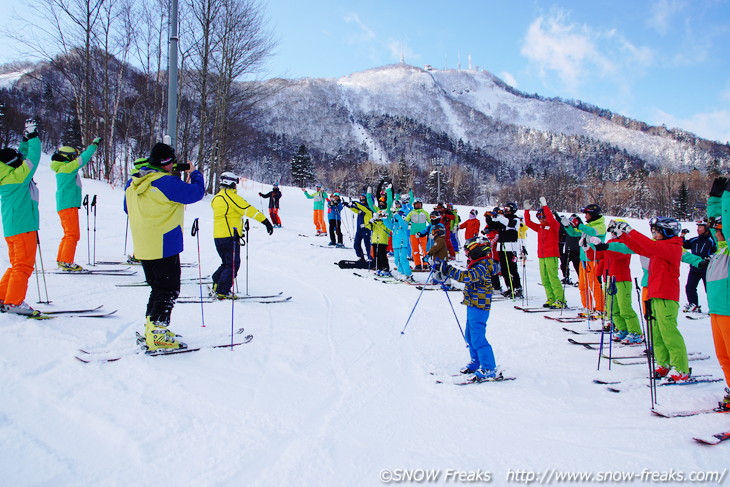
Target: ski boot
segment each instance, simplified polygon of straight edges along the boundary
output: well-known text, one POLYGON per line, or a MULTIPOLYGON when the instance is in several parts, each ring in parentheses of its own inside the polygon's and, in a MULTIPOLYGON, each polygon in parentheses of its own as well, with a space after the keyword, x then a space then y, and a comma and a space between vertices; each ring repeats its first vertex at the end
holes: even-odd
POLYGON ((80 265, 73 263, 69 263, 58 261, 57 263, 60 270, 67 272, 81 272, 84 270, 80 265))
POLYGON ((670 371, 671 370, 667 367, 659 365, 655 370, 654 373, 654 378, 657 379, 661 379, 667 376, 670 371))
POLYGON ((541 306, 544 308, 549 308, 549 309, 553 308, 554 304, 555 304, 553 300, 549 299, 541 306))
POLYGON ((730 411, 730 388, 725 387, 725 391, 726 395, 725 396, 718 404, 718 409, 722 411, 730 411))
POLYGON ((39 318, 42 314, 40 311, 36 310, 31 307, 24 301, 22 303, 15 305, 10 304, 8 305, 3 305, 3 312, 11 314, 16 314, 32 318, 39 318))
POLYGON ((568 307, 566 301, 556 300, 550 308, 553 309, 565 309, 568 307))
POLYGON ((667 375, 668 379, 673 382, 686 382, 690 380, 690 372, 681 372, 673 367, 667 375))
POLYGON ((622 344, 629 345, 636 345, 640 344, 644 342, 644 338, 643 335, 634 333, 629 333, 621 342, 622 344))
POLYGON ((145 337, 148 352, 154 352, 168 350, 184 349, 188 347, 186 344, 177 340, 177 335, 168 329, 168 324, 160 322, 153 322, 149 318, 145 324, 145 337))
POLYGON ((612 340, 616 342, 620 342, 624 340, 628 335, 628 331, 624 330, 617 330, 613 335, 612 340))
POLYGON ((496 370, 484 369, 480 368, 474 372, 474 382, 482 382, 496 379, 498 375, 496 370))
POLYGON ((461 369, 459 370, 460 374, 473 374, 480 368, 478 362, 471 362, 465 366, 461 369))

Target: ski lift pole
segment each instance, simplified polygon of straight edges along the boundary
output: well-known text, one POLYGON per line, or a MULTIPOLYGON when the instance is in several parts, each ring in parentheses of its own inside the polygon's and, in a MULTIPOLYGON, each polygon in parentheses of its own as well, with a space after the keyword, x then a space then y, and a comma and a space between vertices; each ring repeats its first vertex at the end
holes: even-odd
POLYGON ((203 296, 202 285, 202 274, 201 255, 200 251, 199 228, 199 219, 195 218, 192 226, 191 233, 192 236, 196 237, 197 247, 198 264, 199 278, 199 292, 201 308, 201 313, 202 327, 205 327, 204 310, 203 296))
POLYGON ((90 237, 89 214, 89 194, 85 194, 83 201, 83 205, 86 211, 87 235, 87 264, 91 265, 90 237))
POLYGON ((97 214, 97 195, 94 195, 91 204, 91 208, 93 208, 93 261, 92 265, 96 266, 96 248, 97 214))

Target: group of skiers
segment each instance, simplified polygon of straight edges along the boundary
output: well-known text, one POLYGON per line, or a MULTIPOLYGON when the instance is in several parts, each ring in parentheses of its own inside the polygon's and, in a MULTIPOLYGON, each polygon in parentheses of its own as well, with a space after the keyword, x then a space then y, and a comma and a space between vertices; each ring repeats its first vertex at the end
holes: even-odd
MULTIPOLYGON (((654 376, 678 382, 691 381, 686 345, 678 326, 680 291, 679 277, 681 262, 692 265, 685 288, 688 300, 684 312, 699 312, 701 308, 697 300, 697 286, 700 280, 706 284, 716 354, 730 386, 730 279, 728 275, 728 252, 721 225, 723 211, 730 211, 730 185, 725 189, 726 179, 714 180, 708 205, 708 219, 697 222, 697 236, 687 240, 679 222, 672 218, 659 217, 651 219, 649 237, 633 229, 625 220, 617 219, 607 222, 599 205, 590 204, 580 209, 581 215, 557 216, 542 197, 534 210, 530 201, 523 202, 524 221, 519 217, 517 203, 509 203, 484 213, 485 226, 481 231, 477 210, 470 211, 469 219, 462 223, 451 205, 437 204, 431 213, 425 211, 421 200, 409 195, 394 196, 392 187, 378 188, 376 199, 370 188, 353 202, 334 201, 320 192, 322 206, 334 207, 339 222, 343 205, 358 215, 354 249, 359 259, 350 266, 375 269, 379 276, 392 276, 388 260, 389 249, 401 280, 413 281, 412 272, 431 268, 440 279, 452 279, 466 283, 464 303, 467 307, 467 332, 471 361, 462 371, 473 374, 476 380, 493 380, 497 374, 492 348, 484 336, 493 294, 501 289, 499 277, 505 282, 503 295, 515 299, 523 296, 518 262, 525 262, 524 234, 529 228, 537 233, 537 254, 540 278, 546 295, 545 308, 566 309, 565 285, 572 284, 569 268, 572 263, 577 272, 582 312, 586 317, 607 319, 613 340, 629 345, 644 344, 645 338, 639 317, 634 308, 633 286, 630 268, 631 255, 640 254, 644 273, 641 284, 641 312, 651 325, 653 353, 657 364, 654 376), (465 229, 468 271, 461 271, 449 264, 458 249, 458 229, 465 229), (366 247, 369 238, 373 249, 366 247)), ((730 407, 729 388, 720 406, 730 407)))

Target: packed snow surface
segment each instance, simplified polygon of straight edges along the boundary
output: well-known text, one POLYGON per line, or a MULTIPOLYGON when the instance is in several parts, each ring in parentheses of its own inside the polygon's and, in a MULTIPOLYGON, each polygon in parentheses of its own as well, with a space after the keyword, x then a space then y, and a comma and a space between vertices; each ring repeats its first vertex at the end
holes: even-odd
MULTIPOLYGON (((74 359, 78 349, 124 351, 134 347, 135 331, 142 331, 149 288, 115 286, 143 280, 141 269, 131 277, 46 274, 46 280, 31 278, 27 302, 44 309, 98 306, 119 312, 107 319, 63 318, 37 322, 9 315, 0 315, 0 468, 3 486, 137 485, 246 486, 376 486, 400 469, 434 469, 445 484, 447 471, 489 474, 493 485, 506 485, 518 472, 630 472, 658 472, 721 472, 728 466, 728 445, 707 448, 692 441, 693 436, 730 430, 730 417, 719 414, 665 420, 651 415, 646 365, 623 366, 599 361, 597 353, 569 343, 567 338, 597 340, 601 335, 571 335, 562 326, 586 331, 586 323, 564 325, 513 309, 513 301, 494 302, 487 328, 500 367, 516 381, 457 387, 451 378, 469 360, 461 332, 466 317, 459 293, 422 292, 410 285, 378 283, 365 271, 340 270, 333 262, 355 258, 353 250, 325 248, 328 238, 314 237, 311 204, 297 188, 284 187, 281 214, 283 227, 270 236, 254 221, 238 282, 239 293, 264 294, 281 291, 293 299, 283 304, 242 303, 176 304, 171 328, 192 345, 197 340, 226 340, 230 329, 244 327, 254 341, 234 349, 213 349, 167 357, 132 354, 114 363, 84 364, 74 359), (629 390, 615 395, 591 380, 597 377, 629 381, 629 390), (53 304, 35 304, 46 292, 53 304)), ((81 208, 82 235, 76 261, 86 266, 89 246, 99 260, 124 259, 126 217, 122 209, 122 189, 86 180, 83 192, 97 196, 97 215, 90 214, 87 247, 86 212, 81 208)), ((183 268, 185 279, 212 274, 219 263, 212 236, 211 196, 187 207, 185 262, 197 262, 200 246, 200 268, 183 268), (188 232, 195 217, 200 219, 199 241, 188 232)), ((56 249, 62 233, 54 202, 55 181, 45 156, 36 178, 41 190, 41 248, 46 271, 54 268, 56 249)), ((723 394, 723 382, 658 389, 660 407, 675 410, 712 407, 723 394)), ((709 320, 692 321, 678 318, 689 349, 711 355, 709 360, 690 362, 695 373, 721 375, 712 344, 709 320)), ((535 233, 528 232, 525 272, 530 306, 545 302, 538 275, 535 233)), ((271 187, 250 181, 240 186, 240 193, 256 207, 267 211, 257 193, 271 187)), ((351 248, 355 224, 346 212, 344 241, 351 248)), ((183 285, 182 295, 194 296, 202 292, 197 283, 183 285)), ((568 304, 579 304, 577 288, 567 288, 568 304)), ((614 347, 614 355, 639 354, 639 350, 614 347)), ((7 268, 7 249, 3 239, 0 261, 7 268)), ((633 275, 640 276, 638 257, 632 258, 633 275)), ((647 231, 647 222, 631 221, 636 229, 647 231)), ((463 218, 471 208, 459 207, 463 218)))

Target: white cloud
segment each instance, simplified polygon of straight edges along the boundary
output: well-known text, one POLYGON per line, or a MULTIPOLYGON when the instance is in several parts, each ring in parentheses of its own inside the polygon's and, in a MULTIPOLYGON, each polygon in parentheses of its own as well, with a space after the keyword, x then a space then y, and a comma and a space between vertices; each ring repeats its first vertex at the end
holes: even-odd
POLYGON ((511 73, 507 72, 502 72, 498 75, 503 81, 514 88, 518 88, 518 84, 516 79, 511 73))
POLYGON ((656 110, 652 124, 664 124, 670 128, 677 127, 686 130, 706 139, 713 140, 723 143, 730 141, 730 110, 720 110, 704 113, 698 113, 686 118, 679 118, 672 115, 661 110, 656 110))
POLYGON ((344 16, 343 20, 347 23, 354 23, 358 27, 358 31, 354 32, 351 39, 357 42, 361 42, 374 41, 377 37, 374 31, 361 20, 358 14, 354 13, 349 13, 344 16))
POLYGON ((628 40, 615 29, 605 30, 597 30, 585 24, 571 23, 563 10, 555 9, 548 15, 537 17, 529 27, 521 48, 521 52, 544 80, 556 75, 563 85, 563 89, 573 94, 578 93, 581 86, 593 80, 602 79, 613 83, 627 90, 627 80, 633 78, 645 68, 653 63, 654 55, 650 48, 636 45, 628 40))
POLYGON ((686 2, 682 0, 660 0, 651 6, 651 13, 646 22, 648 26, 661 34, 666 34, 672 30, 672 23, 677 16, 685 9, 686 2))

